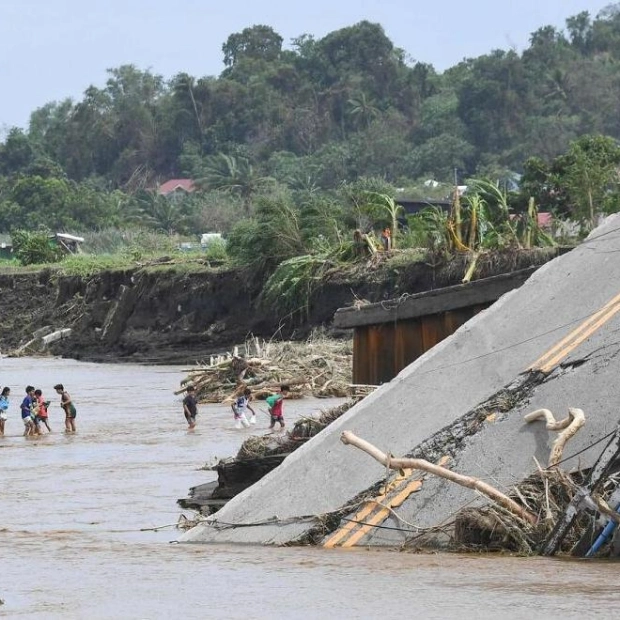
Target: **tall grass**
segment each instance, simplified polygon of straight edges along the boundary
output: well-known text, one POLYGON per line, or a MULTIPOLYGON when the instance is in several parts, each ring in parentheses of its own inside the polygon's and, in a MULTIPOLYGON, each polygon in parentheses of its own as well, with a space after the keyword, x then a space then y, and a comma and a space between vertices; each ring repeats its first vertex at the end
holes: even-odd
POLYGON ((155 254, 164 254, 174 252, 185 239, 177 234, 168 234, 140 228, 124 229, 110 228, 84 233, 83 252, 94 255, 110 255, 124 253, 138 252, 150 255, 155 254))
POLYGON ((228 261, 225 241, 215 240, 203 251, 196 237, 190 240, 194 247, 188 251, 180 251, 181 243, 188 238, 175 234, 168 234, 145 229, 134 229, 122 230, 111 228, 84 233, 84 241, 79 254, 65 255, 58 262, 23 266, 15 259, 0 260, 0 269, 4 272, 30 272, 42 269, 50 269, 60 274, 88 277, 101 271, 128 269, 142 264, 146 265, 156 263, 158 259, 166 257, 174 260, 177 271, 203 269, 222 264, 228 261))

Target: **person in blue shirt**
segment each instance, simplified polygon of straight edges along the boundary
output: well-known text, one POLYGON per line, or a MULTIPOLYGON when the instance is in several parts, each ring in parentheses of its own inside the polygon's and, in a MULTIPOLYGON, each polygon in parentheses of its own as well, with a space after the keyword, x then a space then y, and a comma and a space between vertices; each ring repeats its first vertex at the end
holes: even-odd
POLYGON ((36 405, 36 398, 34 394, 35 390, 34 386, 29 385, 25 388, 26 396, 23 400, 20 407, 21 411, 22 420, 24 424, 24 431, 23 436, 30 436, 36 434, 36 429, 34 421, 33 411, 36 405))

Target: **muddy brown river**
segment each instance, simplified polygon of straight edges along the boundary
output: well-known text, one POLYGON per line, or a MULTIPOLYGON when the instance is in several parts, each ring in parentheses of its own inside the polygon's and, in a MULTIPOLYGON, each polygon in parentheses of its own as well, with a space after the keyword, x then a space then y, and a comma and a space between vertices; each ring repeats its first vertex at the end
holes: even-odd
MULTIPOLYGON (((208 460, 235 454, 246 432, 233 430, 231 410, 224 406, 201 406, 196 432, 188 433, 175 390, 184 376, 181 368, 90 364, 58 359, 0 359, 0 384, 13 388, 5 438, 0 438, 0 599, 0 618, 150 619, 169 618, 265 619, 362 618, 617 618, 620 564, 614 563, 491 556, 417 555, 392 551, 185 545, 174 544, 179 532, 174 527, 156 528, 175 524, 181 513, 175 499, 186 496, 189 487, 214 479, 214 473, 197 470, 208 460), (23 439, 19 407, 26 384, 38 386, 51 401, 50 422, 53 432, 36 439, 23 439), (51 386, 62 381, 78 406, 77 435, 65 435, 57 396, 51 386)), ((307 400, 286 402, 285 415, 288 421, 342 401, 307 400)), ((256 433, 266 430, 267 418, 259 418, 256 433)))

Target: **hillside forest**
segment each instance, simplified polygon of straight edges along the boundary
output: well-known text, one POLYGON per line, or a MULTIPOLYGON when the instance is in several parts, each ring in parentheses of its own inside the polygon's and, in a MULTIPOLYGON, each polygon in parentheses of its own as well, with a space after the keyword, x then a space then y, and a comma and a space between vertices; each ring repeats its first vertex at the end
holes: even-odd
POLYGON ((620 4, 613 4, 594 16, 585 11, 567 19, 563 30, 544 25, 531 34, 529 46, 522 52, 497 49, 479 57, 466 59, 442 73, 395 47, 379 24, 364 21, 317 38, 303 33, 286 45, 281 36, 268 25, 254 25, 227 37, 222 46, 224 68, 219 76, 176 75, 169 80, 129 64, 112 69, 104 86, 89 86, 81 100, 53 101, 31 113, 27 129, 9 128, 0 143, 0 232, 61 231, 82 234, 88 231, 146 229, 196 240, 200 232, 217 231, 226 237, 228 257, 245 263, 258 260, 267 274, 283 260, 336 248, 356 230, 366 233, 395 223, 403 247, 421 242, 416 234, 423 230, 430 244, 429 223, 443 221, 457 249, 484 245, 492 237, 518 242, 515 216, 545 211, 590 229, 601 214, 619 211, 620 121, 620 4), (416 216, 405 216, 397 198, 424 200, 455 197, 454 185, 467 185, 461 218, 451 223, 449 214, 431 208, 416 216), (157 191, 164 181, 181 178, 193 179, 195 191, 166 197, 157 191))

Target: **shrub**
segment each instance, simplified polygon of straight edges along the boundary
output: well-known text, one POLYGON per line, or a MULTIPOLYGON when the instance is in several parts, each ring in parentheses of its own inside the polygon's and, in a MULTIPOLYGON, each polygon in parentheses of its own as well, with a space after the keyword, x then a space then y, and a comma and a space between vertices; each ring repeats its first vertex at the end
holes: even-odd
POLYGON ((62 256, 62 250, 49 237, 45 232, 34 232, 23 230, 17 230, 12 235, 12 241, 15 255, 22 265, 45 264, 58 262, 62 256))

